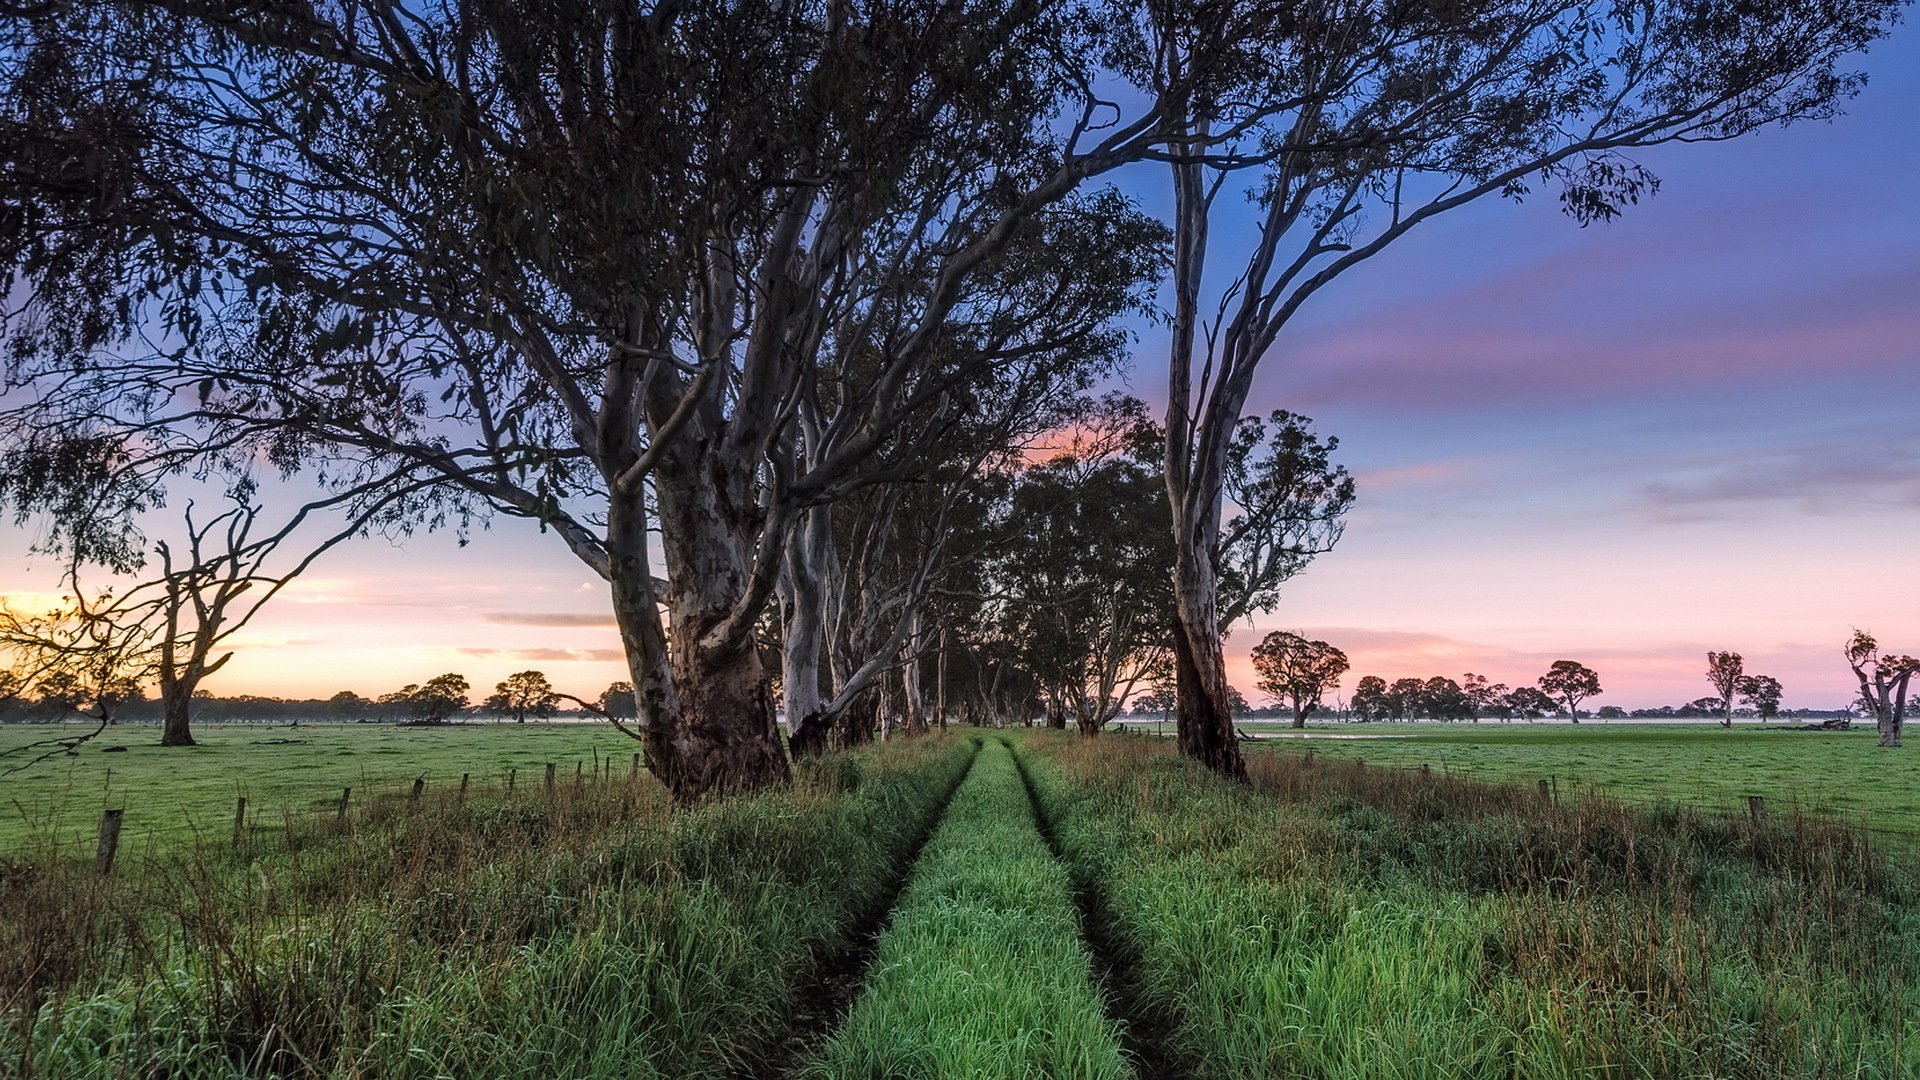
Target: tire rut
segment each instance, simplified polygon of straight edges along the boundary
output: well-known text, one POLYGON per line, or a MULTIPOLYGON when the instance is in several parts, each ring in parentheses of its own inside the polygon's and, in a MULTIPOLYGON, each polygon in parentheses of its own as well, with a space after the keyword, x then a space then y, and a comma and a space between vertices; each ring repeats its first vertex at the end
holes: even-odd
POLYGON ((786 1037, 772 1061, 734 1072, 736 1077, 794 1076, 846 1018, 867 977, 880 940, 886 932, 902 891, 911 879, 928 843, 946 816, 954 796, 969 777, 980 755, 981 747, 977 742, 965 766, 941 797, 894 878, 887 883, 872 909, 855 924, 847 946, 817 969, 809 986, 799 994, 786 1037))
POLYGON ((1149 1007, 1137 976, 1138 954, 1111 930, 1102 892, 1064 855, 1052 821, 1040 800, 1023 752, 1002 739, 1010 751, 1028 796, 1036 824, 1051 854, 1065 869, 1072 888, 1079 926, 1091 958, 1095 985, 1105 1006, 1107 1016, 1119 1031, 1122 1048, 1136 1069, 1139 1080, 1181 1080, 1190 1074, 1164 1048, 1169 1045, 1170 1025, 1165 1017, 1149 1007))

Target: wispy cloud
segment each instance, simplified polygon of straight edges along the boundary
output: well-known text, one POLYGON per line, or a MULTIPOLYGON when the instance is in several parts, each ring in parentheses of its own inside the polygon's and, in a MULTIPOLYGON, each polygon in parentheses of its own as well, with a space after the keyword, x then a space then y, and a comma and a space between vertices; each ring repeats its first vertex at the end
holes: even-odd
POLYGON ((1651 482, 1639 489, 1644 511, 1657 520, 1696 520, 1711 517, 1732 507, 1759 504, 1790 504, 1804 513, 1819 514, 1843 508, 1853 512, 1871 508, 1920 509, 1920 451, 1873 437, 1842 435, 1837 442, 1805 443, 1763 451, 1732 461, 1701 463, 1681 478, 1651 482))
POLYGON ((618 626, 612 614, 532 612, 509 612, 495 611, 484 613, 481 621, 497 625, 555 628, 612 628, 618 626))
POLYGON ((507 649, 476 647, 463 647, 455 650, 461 655, 482 659, 502 659, 519 661, 603 663, 620 661, 625 658, 620 649, 544 648, 507 649))

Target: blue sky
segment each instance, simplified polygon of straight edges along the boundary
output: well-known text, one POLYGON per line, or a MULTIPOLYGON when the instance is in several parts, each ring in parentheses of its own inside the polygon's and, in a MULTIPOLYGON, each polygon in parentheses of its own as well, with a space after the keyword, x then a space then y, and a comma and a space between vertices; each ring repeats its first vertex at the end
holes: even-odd
MULTIPOLYGON (((1853 694, 1838 646, 1855 625, 1902 652, 1920 645, 1920 183, 1913 113, 1920 100, 1920 33, 1907 26, 1863 61, 1872 84, 1836 123, 1798 125, 1722 145, 1664 148, 1641 157, 1663 178, 1662 191, 1614 223, 1582 229, 1560 214, 1550 193, 1522 205, 1491 200, 1440 218, 1314 299, 1264 363, 1251 408, 1301 411, 1342 440, 1341 455, 1361 482, 1344 542, 1288 587, 1281 609, 1236 630, 1228 646, 1240 686, 1252 690, 1244 653, 1271 627, 1301 629, 1347 648, 1359 677, 1481 673, 1509 683, 1531 682, 1554 658, 1580 658, 1599 670, 1607 690, 1595 703, 1647 706, 1706 695, 1704 651, 1732 649, 1785 681, 1789 706, 1837 707, 1853 694)), ((519 521, 502 521, 459 553, 446 534, 360 544, 325 563, 257 621, 215 691, 322 695, 344 687, 375 694, 452 669, 484 687, 522 667, 541 666, 565 690, 588 697, 622 674, 603 590, 554 539, 519 521)), ((1129 389, 1164 401, 1163 354, 1151 329, 1143 331, 1129 389)), ((1143 167, 1122 179, 1150 207, 1163 202, 1164 177, 1143 167)), ((50 587, 52 567, 40 561, 0 585, 13 595, 50 587)), ((13 566, 26 538, 8 536, 0 553, 13 566)))

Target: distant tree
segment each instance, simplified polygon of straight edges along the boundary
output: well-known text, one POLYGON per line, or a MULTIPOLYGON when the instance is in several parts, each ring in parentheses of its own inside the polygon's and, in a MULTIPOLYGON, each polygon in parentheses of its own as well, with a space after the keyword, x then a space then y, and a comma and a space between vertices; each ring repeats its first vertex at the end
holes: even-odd
POLYGON ((523 723, 529 714, 539 717, 551 716, 558 704, 559 699, 547 677, 540 671, 530 670, 513 674, 496 685, 495 693, 486 700, 487 709, 506 715, 512 715, 517 722, 523 723))
POLYGON ((1741 654, 1733 652, 1718 652, 1708 651, 1707 656, 1708 666, 1706 674, 1709 681, 1716 691, 1722 705, 1722 727, 1731 728, 1734 700, 1744 677, 1744 666, 1741 654))
POLYGON ((1424 702, 1425 684, 1420 678, 1404 677, 1394 681, 1387 690, 1386 699, 1392 718, 1405 722, 1411 722, 1418 716, 1424 702))
POLYGON ((611 684, 602 693, 597 700, 598 707, 609 716, 625 719, 637 718, 637 707, 635 702, 633 685, 626 681, 617 681, 611 684))
POLYGON ((1674 710, 1674 715, 1681 717, 1702 717, 1713 718, 1720 717, 1726 710, 1726 703, 1724 699, 1714 696, 1705 696, 1685 703, 1674 710))
POLYGON ((1574 723, 1578 723, 1578 702, 1603 691, 1596 672, 1573 660, 1560 660, 1554 662, 1547 673, 1536 682, 1540 690, 1564 701, 1570 718, 1574 723))
POLYGON ((1243 694, 1237 688, 1229 686, 1228 699, 1232 717, 1240 718, 1244 717, 1252 712, 1252 707, 1243 694))
POLYGON ((351 690, 342 690, 327 698, 325 704, 328 715, 335 719, 358 719, 365 715, 374 703, 351 690))
POLYGON ((1600 707, 1595 714, 1598 718, 1605 720, 1616 719, 1623 719, 1629 717, 1627 712, 1623 707, 1609 705, 1600 707))
POLYGON ((1072 724, 1085 736, 1100 733, 1143 682, 1159 681, 1166 672, 1172 605, 1167 568, 1171 560, 1170 525, 1159 464, 1159 436, 1140 401, 1114 395, 1091 405, 1056 456, 1016 472, 1004 502, 1003 534, 985 567, 997 586, 999 634, 1014 645, 1025 666, 1040 680, 1053 726, 1072 724))
POLYGON ((1553 697, 1538 687, 1517 687, 1506 696, 1505 706, 1514 715, 1529 721, 1552 714, 1559 706, 1553 697))
POLYGON ((1252 651, 1252 662, 1258 677, 1258 689, 1276 700, 1291 704, 1293 714, 1292 727, 1303 728, 1309 715, 1318 708, 1325 693, 1338 686, 1340 678, 1350 667, 1348 658, 1342 650, 1322 640, 1310 640, 1301 635, 1285 631, 1272 631, 1252 651))
POLYGON ((1435 720, 1447 722, 1470 719, 1475 715, 1474 704, 1463 688, 1452 679, 1444 676, 1433 676, 1425 681, 1422 687, 1420 712, 1435 720))
POLYGON ((1763 723, 1778 714, 1784 689, 1778 679, 1765 675, 1748 675, 1741 679, 1738 689, 1741 700, 1755 709, 1759 718, 1763 723))
POLYGON ((398 691, 383 696, 378 700, 381 704, 399 708, 416 722, 424 724, 440 724, 457 714, 468 705, 467 695, 470 685, 464 676, 452 673, 435 676, 425 684, 409 684, 398 691))
POLYGON ((1393 713, 1388 699, 1389 689, 1383 678, 1369 675, 1359 679, 1349 704, 1349 710, 1363 722, 1378 722, 1388 719, 1393 713))
POLYGON ((1464 674, 1460 686, 1471 708, 1471 718, 1476 724, 1482 715, 1496 715, 1495 711, 1509 690, 1505 684, 1491 682, 1485 676, 1469 672, 1464 674))
POLYGON ((1907 695, 1911 679, 1920 668, 1920 659, 1907 655, 1882 655, 1876 639, 1866 632, 1855 630, 1844 649, 1844 654, 1860 685, 1862 703, 1875 718, 1881 747, 1899 747, 1901 743, 1907 695))

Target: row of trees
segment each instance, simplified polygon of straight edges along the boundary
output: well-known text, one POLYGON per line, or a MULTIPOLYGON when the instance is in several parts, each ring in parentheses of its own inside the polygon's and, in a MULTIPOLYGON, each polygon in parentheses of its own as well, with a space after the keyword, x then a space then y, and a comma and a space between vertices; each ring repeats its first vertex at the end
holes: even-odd
MULTIPOLYGON (((1534 719, 1561 711, 1578 724, 1580 701, 1603 692, 1596 672, 1575 660, 1558 660, 1530 687, 1511 688, 1470 672, 1457 682, 1449 677, 1402 678, 1390 684, 1378 676, 1365 676, 1357 684, 1348 708, 1362 720, 1435 720, 1534 719)), ((1302 727, 1351 665, 1345 653, 1331 644, 1286 631, 1274 631, 1252 650, 1252 659, 1260 691, 1293 707, 1293 727, 1302 727)), ((1764 722, 1779 715, 1784 686, 1773 676, 1747 673, 1741 653, 1708 651, 1706 677, 1719 696, 1701 698, 1683 705, 1628 711, 1612 705, 1598 710, 1600 718, 1651 717, 1717 717, 1730 728, 1737 698, 1764 722)), ((1861 689, 1856 705, 1875 718, 1881 746, 1900 746, 1910 683, 1920 668, 1920 657, 1882 653, 1875 637, 1856 630, 1843 651, 1861 689)))
POLYGON ((1902 0, 1788 0, 1733 7, 1696 1, 1484 0, 1443 4, 948 2, 742 4, 379 0, 239 9, 189 0, 28 4, 0 21, 0 267, 9 407, 0 412, 0 501, 48 521, 45 542, 80 562, 129 567, 146 548, 135 527, 180 477, 300 473, 339 496, 356 528, 459 527, 490 513, 525 518, 604 580, 627 657, 649 767, 683 800, 780 784, 790 775, 773 702, 783 692, 800 754, 871 731, 876 708, 921 727, 926 685, 952 686, 958 656, 1007 701, 1044 698, 1057 716, 1126 684, 1138 662, 1079 656, 1083 682, 1042 673, 974 618, 964 578, 984 558, 956 542, 980 478, 1075 418, 1057 409, 1127 354, 1120 317, 1147 309, 1164 319, 1167 405, 1157 451, 1167 516, 1156 556, 1172 617, 1154 630, 1176 690, 1179 747, 1223 774, 1239 775, 1221 631, 1264 594, 1234 570, 1308 558, 1231 489, 1256 373, 1314 297, 1430 220, 1476 201, 1552 190, 1580 223, 1611 219, 1654 188, 1636 147, 1728 139, 1775 123, 1828 116, 1859 82, 1838 65, 1892 26, 1902 0), (1161 170, 1160 218, 1102 184, 1141 162, 1161 170), (1245 241, 1215 250, 1216 226, 1245 241))
MULTIPOLYGON (((1578 723, 1580 701, 1602 692, 1597 673, 1574 660, 1559 660, 1531 687, 1511 688, 1470 672, 1459 681, 1448 677, 1402 678, 1390 684, 1376 675, 1361 678, 1348 705, 1351 712, 1362 720, 1410 720, 1420 716, 1437 720, 1532 719, 1553 713, 1563 702, 1567 715, 1578 723)), ((1331 644, 1285 631, 1274 631, 1253 649, 1252 658, 1260 690, 1277 700, 1292 704, 1294 728, 1302 727, 1350 666, 1346 653, 1331 644)))

